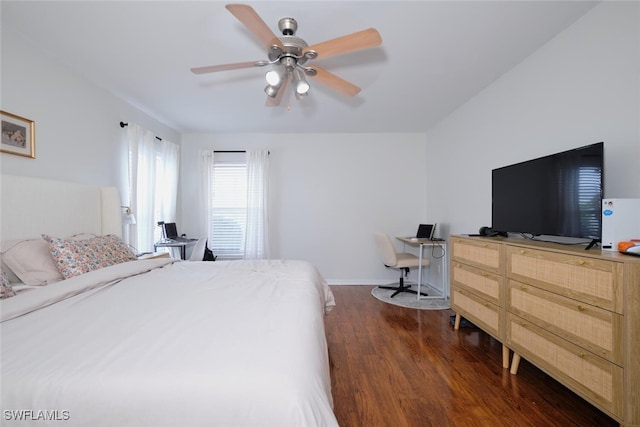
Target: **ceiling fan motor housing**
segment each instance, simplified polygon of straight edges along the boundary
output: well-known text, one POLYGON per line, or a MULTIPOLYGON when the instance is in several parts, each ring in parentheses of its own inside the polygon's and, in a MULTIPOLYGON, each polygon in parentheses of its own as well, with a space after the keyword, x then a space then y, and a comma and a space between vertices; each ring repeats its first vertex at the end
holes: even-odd
POLYGON ((297 22, 294 18, 288 17, 280 19, 278 23, 278 27, 283 35, 288 36, 292 36, 296 33, 298 26, 297 22))
POLYGON ((278 63, 286 67, 291 67, 295 68, 296 64, 303 64, 309 59, 314 59, 309 55, 303 55, 303 51, 308 45, 305 40, 295 36, 298 26, 297 22, 294 18, 286 17, 279 20, 278 25, 282 35, 279 39, 284 49, 276 45, 272 45, 268 53, 269 60, 273 63, 278 63))
POLYGON ((293 59, 297 64, 302 64, 308 60, 307 56, 303 54, 303 50, 309 45, 302 39, 292 35, 284 35, 278 38, 285 50, 280 49, 277 45, 272 46, 268 54, 270 62, 280 62, 280 64, 287 66, 291 62, 288 60, 293 59))

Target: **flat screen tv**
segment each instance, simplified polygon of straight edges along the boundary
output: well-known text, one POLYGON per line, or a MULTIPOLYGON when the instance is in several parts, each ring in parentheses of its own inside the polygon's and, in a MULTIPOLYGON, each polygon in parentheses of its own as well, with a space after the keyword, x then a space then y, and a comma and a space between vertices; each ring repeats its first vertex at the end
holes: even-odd
POLYGON ((492 170, 492 231, 519 233, 529 237, 545 235, 599 240, 601 236, 601 205, 604 194, 604 143, 600 142, 594 144, 511 165, 492 170))

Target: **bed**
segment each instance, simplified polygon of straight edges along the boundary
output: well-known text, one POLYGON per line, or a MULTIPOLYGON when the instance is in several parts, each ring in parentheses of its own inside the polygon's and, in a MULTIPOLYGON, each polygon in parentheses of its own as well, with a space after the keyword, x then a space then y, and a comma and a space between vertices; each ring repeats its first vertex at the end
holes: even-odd
MULTIPOLYGON (((323 317, 335 304, 332 293, 317 269, 308 262, 293 260, 263 260, 195 262, 166 259, 135 260, 131 259, 73 274, 42 285, 17 285, 17 295, 2 300, 0 330, 3 425, 149 426, 335 426, 327 348, 323 317)), ((37 243, 40 232, 56 236, 45 240, 51 250, 59 240, 68 245, 83 245, 120 232, 120 204, 115 189, 90 189, 80 185, 2 175, 2 241, 14 242, 30 238, 37 243), (100 208, 77 207, 94 218, 79 229, 69 226, 69 215, 43 220, 31 211, 42 203, 42 197, 49 197, 50 209, 63 209, 83 198, 100 208), (25 194, 44 185, 47 190, 34 201, 25 201, 25 194), (26 214, 38 219, 22 225, 26 214), (6 212, 10 204, 19 212, 6 212), (13 202, 28 206, 20 209, 13 202)))

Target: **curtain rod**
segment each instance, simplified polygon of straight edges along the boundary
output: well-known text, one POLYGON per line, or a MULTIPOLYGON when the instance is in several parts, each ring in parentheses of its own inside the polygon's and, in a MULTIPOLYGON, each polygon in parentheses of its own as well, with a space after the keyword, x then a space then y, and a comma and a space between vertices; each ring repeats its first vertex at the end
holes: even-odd
MULTIPOLYGON (((128 123, 121 121, 120 122, 120 127, 123 128, 129 125, 128 124, 128 123)), ((154 137, 158 140, 161 141, 162 141, 162 138, 161 138, 157 136, 154 137)))
MULTIPOLYGON (((246 150, 215 150, 212 152, 217 153, 246 153, 246 150)), ((270 155, 270 151, 268 151, 268 155, 270 155)))

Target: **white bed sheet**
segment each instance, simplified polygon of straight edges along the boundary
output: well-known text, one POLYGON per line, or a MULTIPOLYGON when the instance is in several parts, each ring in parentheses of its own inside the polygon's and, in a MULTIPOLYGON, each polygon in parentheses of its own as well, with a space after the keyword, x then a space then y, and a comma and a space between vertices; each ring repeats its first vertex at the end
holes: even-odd
POLYGON ((156 259, 121 264, 60 282, 2 301, 1 348, 1 365, 3 425, 27 425, 31 423, 13 420, 21 414, 37 425, 120 426, 335 426, 323 314, 334 305, 333 294, 312 264, 300 261, 175 262, 170 260, 156 259), (59 418, 48 424, 41 417, 59 418))

